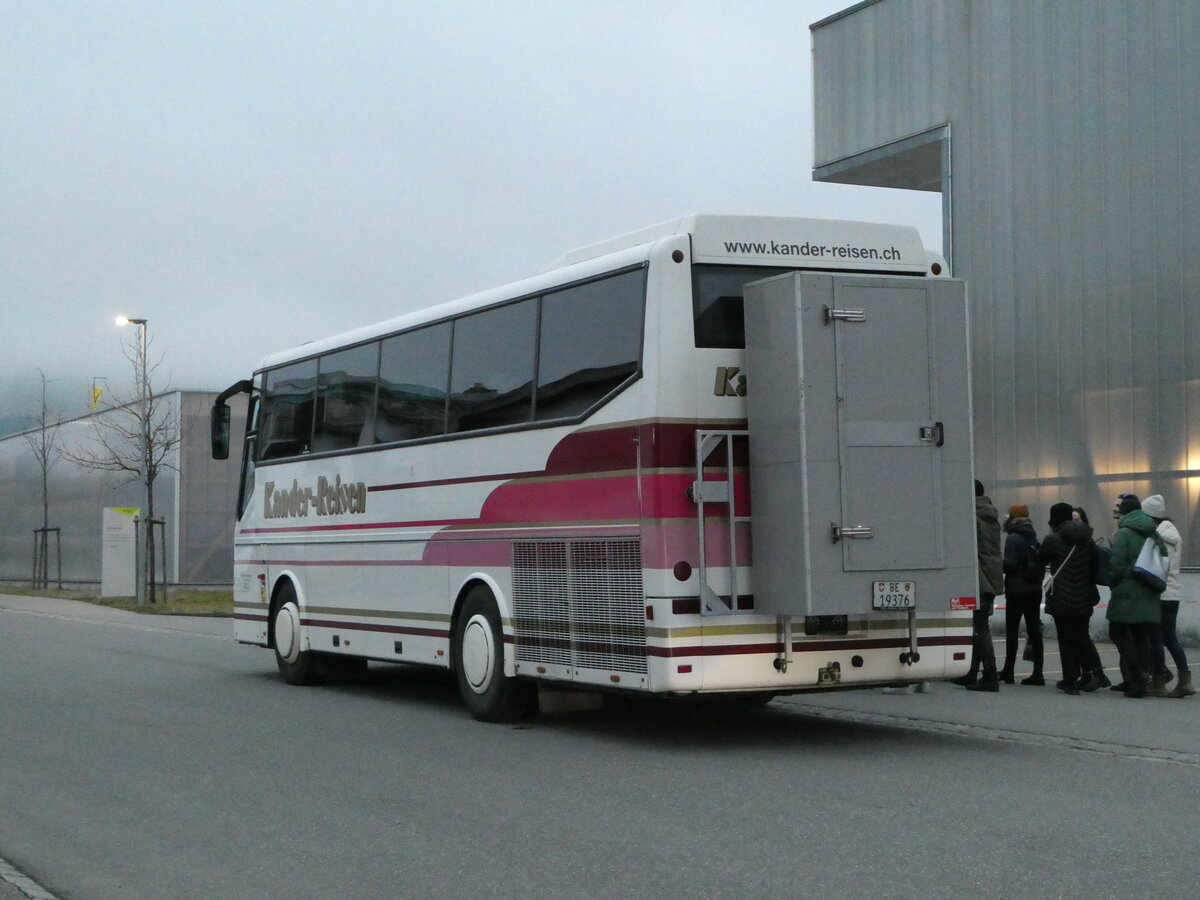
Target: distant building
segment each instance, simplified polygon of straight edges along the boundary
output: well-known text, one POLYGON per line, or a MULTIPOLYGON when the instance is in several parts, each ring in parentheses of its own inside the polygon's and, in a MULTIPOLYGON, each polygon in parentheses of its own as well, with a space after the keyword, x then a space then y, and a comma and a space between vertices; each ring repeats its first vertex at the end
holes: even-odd
MULTIPOLYGON (((171 469, 165 470, 155 482, 155 517, 165 521, 167 580, 169 584, 226 586, 231 582, 233 529, 240 460, 239 449, 245 414, 245 396, 233 399, 234 449, 228 461, 214 461, 210 456, 209 411, 216 392, 176 391, 166 396, 181 421, 181 443, 171 469)), ((107 507, 142 507, 144 488, 140 480, 129 481, 116 474, 92 470, 60 459, 49 471, 50 526, 60 528, 63 581, 75 584, 98 584, 101 578, 102 512, 107 507)), ((5 497, 0 521, 0 581, 29 584, 33 571, 34 531, 42 525, 41 468, 22 433, 0 439, 0 489, 5 497)), ((92 422, 112 414, 103 411, 62 423, 57 437, 61 447, 76 448, 93 438, 92 422)), ((50 578, 57 579, 55 544, 50 540, 50 578)))
POLYGON ((995 3, 990 0, 874 0, 812 25, 815 108, 815 180, 936 191, 943 195, 944 252, 955 276, 966 278, 971 305, 976 469, 999 505, 1030 503, 1040 534, 1049 505, 1063 499, 1087 508, 1098 535, 1112 533, 1109 509, 1117 492, 1161 493, 1185 540, 1183 564, 1200 565, 1200 204, 1200 53, 1200 4, 1190 0, 995 3))

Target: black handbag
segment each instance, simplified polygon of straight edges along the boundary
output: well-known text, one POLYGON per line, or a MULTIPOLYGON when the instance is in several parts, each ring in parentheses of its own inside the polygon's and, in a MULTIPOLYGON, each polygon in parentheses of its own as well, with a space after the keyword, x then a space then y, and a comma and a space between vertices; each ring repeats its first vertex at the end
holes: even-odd
POLYGON ((1113 582, 1114 574, 1111 561, 1112 553, 1111 548, 1095 544, 1094 548, 1095 552, 1095 562, 1094 581, 1096 585, 1111 586, 1113 582))

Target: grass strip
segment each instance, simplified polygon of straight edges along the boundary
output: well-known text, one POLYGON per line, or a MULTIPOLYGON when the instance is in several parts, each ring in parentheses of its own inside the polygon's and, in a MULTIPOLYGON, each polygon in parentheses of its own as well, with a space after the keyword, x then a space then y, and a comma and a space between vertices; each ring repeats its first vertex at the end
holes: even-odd
POLYGON ((0 584, 0 594, 73 600, 150 615, 175 615, 231 617, 233 613, 232 591, 173 588, 168 590, 164 600, 160 588, 156 595, 157 603, 138 606, 134 597, 101 597, 98 589, 49 590, 0 584))

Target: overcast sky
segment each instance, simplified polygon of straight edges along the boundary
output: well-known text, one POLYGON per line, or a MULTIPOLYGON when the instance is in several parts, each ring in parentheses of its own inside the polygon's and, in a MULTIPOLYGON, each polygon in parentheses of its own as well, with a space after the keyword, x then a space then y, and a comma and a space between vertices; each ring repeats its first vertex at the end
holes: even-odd
POLYGON ((818 216, 912 224, 929 247, 940 248, 940 198, 935 194, 812 183, 811 24, 851 4, 851 0, 638 0, 570 0, 463 2, 62 2, 7 0, 0 4, 0 308, 6 314, 0 356, 0 423, 35 414, 39 366, 52 381, 54 404, 67 416, 83 414, 94 376, 129 389, 134 380, 121 343, 133 334, 112 325, 116 314, 148 318, 152 360, 173 387, 219 389, 245 376, 267 353, 531 275, 571 248, 694 212, 818 216))

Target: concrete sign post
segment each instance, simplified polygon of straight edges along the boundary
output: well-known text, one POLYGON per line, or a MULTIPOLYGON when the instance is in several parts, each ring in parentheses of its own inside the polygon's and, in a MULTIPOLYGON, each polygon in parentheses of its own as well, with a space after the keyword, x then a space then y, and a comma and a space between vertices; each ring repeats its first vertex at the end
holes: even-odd
POLYGON ((103 512, 103 535, 101 593, 102 597, 129 597, 135 595, 137 582, 136 539, 136 518, 140 513, 140 508, 105 508, 103 512))

